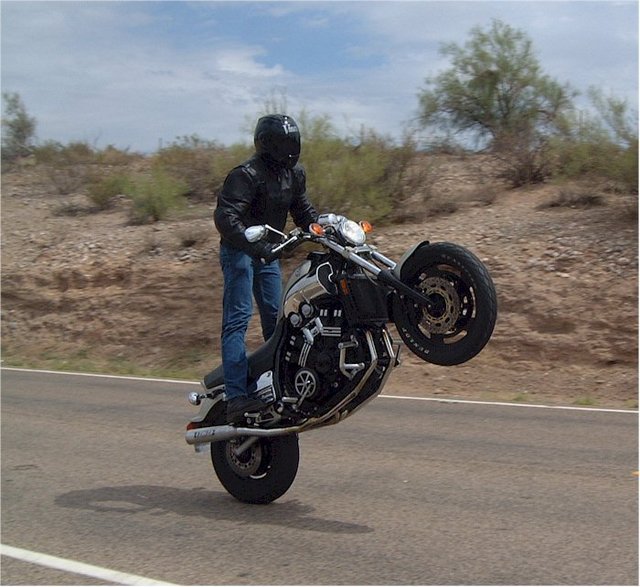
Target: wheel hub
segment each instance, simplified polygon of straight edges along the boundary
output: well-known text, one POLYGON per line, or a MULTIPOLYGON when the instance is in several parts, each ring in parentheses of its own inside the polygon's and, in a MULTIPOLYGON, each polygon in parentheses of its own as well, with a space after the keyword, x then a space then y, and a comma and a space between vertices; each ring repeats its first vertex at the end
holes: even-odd
POLYGON ((425 279, 420 285, 423 294, 431 300, 433 306, 429 309, 423 308, 421 324, 427 331, 433 334, 443 334, 453 330, 456 323, 460 315, 460 298, 452 283, 444 278, 436 276, 432 276, 425 279))
POLYGON ((259 469, 262 462, 262 448, 259 442, 255 443, 240 454, 236 454, 236 450, 247 438, 237 438, 226 442, 226 456, 231 469, 237 474, 242 477, 248 477, 256 474, 259 469))

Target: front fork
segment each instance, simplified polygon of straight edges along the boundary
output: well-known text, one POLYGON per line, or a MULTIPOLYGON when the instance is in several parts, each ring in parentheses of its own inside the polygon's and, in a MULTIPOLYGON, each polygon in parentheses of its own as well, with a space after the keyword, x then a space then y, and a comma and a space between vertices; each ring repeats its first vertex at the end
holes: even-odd
POLYGON ((405 295, 421 305, 429 311, 433 310, 433 302, 421 293, 408 286, 397 276, 396 271, 398 264, 375 250, 368 248, 366 252, 370 252, 372 258, 376 260, 388 268, 383 269, 374 263, 360 256, 357 251, 347 247, 344 247, 327 239, 317 239, 327 247, 337 252, 343 257, 374 275, 380 282, 405 295))

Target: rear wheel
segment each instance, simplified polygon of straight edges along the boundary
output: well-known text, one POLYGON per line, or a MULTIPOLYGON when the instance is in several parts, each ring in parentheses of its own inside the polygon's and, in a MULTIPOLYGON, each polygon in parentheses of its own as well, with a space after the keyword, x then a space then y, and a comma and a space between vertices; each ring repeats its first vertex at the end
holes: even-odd
POLYGON ((400 335, 411 351, 424 360, 438 365, 455 365, 469 360, 482 350, 492 335, 497 316, 497 298, 494 284, 486 268, 478 258, 465 248, 451 243, 436 243, 419 248, 403 265, 401 276, 403 282, 419 291, 430 300, 432 306, 428 308, 402 295, 396 295, 393 302, 393 316, 400 335))
POLYGON ((255 504, 267 504, 281 497, 291 486, 296 476, 299 462, 299 452, 298 435, 293 434, 285 436, 258 438, 249 446, 238 454, 238 449, 247 442, 248 436, 211 444, 211 454, 213 466, 218 478, 227 491, 239 501, 255 504))

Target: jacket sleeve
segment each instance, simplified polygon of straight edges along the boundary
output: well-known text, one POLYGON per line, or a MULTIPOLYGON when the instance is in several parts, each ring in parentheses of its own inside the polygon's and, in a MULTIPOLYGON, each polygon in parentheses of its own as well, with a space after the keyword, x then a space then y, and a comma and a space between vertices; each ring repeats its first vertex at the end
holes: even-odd
POLYGON ((254 256, 258 253, 254 243, 249 243, 244 236, 246 226, 243 220, 247 215, 255 196, 255 185, 248 173, 241 168, 235 168, 228 174, 218 198, 217 205, 214 215, 215 226, 223 239, 236 248, 254 256))
POLYGON ((305 230, 308 229, 309 224, 316 222, 318 217, 317 212, 307 197, 306 192, 306 173, 303 167, 297 165, 293 171, 294 175, 293 190, 293 197, 290 208, 291 215, 296 225, 305 230))

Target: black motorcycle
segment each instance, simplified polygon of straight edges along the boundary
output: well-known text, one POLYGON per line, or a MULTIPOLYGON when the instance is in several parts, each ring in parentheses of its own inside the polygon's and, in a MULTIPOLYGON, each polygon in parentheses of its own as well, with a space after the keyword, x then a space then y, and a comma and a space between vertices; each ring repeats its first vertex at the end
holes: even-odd
POLYGON ((489 342, 497 316, 496 290, 485 265, 471 252, 456 244, 422 242, 409 249, 396 264, 365 241, 372 226, 366 222, 358 223, 336 214, 325 214, 305 232, 297 228, 287 235, 267 226, 252 226, 244 234, 251 243, 277 235, 281 242, 273 252, 285 253, 306 242, 318 245, 294 271, 286 285, 275 332, 265 344, 249 356, 249 391, 264 401, 266 408, 258 413, 246 413, 244 423, 231 425, 226 420, 226 400, 222 365, 203 378, 203 393, 190 392, 189 401, 201 409, 187 426, 186 441, 200 452, 210 447, 213 466, 222 486, 238 500, 250 503, 268 503, 284 495, 295 479, 299 461, 298 433, 341 422, 379 394, 399 360, 400 346, 393 341, 386 324, 393 323, 408 349, 423 360, 440 365, 457 365, 474 357, 489 342))

